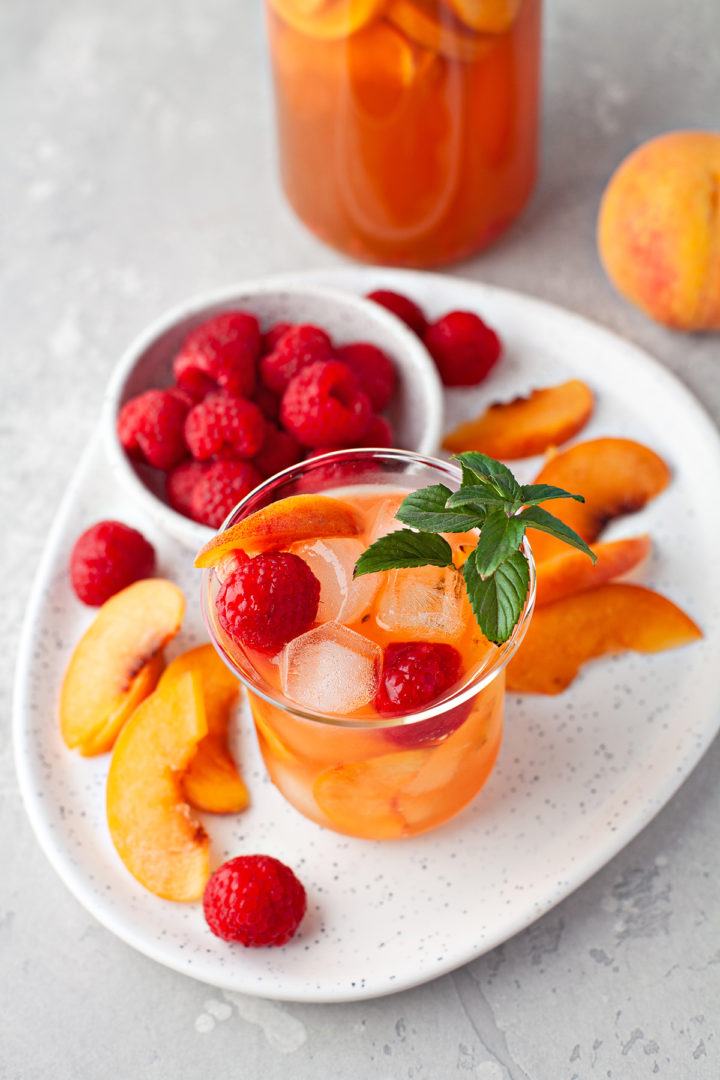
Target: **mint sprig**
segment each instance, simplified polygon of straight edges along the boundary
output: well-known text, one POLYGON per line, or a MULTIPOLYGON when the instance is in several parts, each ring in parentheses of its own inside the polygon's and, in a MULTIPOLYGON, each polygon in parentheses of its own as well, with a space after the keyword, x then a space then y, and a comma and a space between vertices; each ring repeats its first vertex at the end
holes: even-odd
POLYGON ((515 629, 527 600, 530 578, 528 562, 522 547, 526 529, 532 527, 548 533, 584 552, 596 563, 597 558, 582 538, 568 526, 538 504, 567 497, 584 503, 584 497, 547 484, 521 485, 507 466, 480 453, 467 452, 456 455, 462 469, 462 484, 454 494, 446 485, 436 484, 413 492, 402 501, 395 517, 408 527, 386 535, 373 543, 360 557, 354 569, 354 576, 386 570, 433 565, 441 567, 452 566, 452 548, 440 533, 459 533, 479 529, 478 543, 462 566, 465 588, 479 627, 486 638, 497 644, 507 641, 515 629))

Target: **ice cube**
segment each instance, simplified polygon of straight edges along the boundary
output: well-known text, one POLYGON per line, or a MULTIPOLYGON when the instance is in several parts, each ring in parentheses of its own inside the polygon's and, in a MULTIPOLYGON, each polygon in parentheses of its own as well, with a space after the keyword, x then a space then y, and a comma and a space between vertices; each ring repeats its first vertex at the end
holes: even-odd
POLYGON ((337 622, 329 622, 292 640, 283 651, 281 663, 282 688, 285 694, 299 704, 323 712, 348 714, 369 703, 377 692, 382 656, 382 649, 373 642, 337 622))
POLYGON ((405 495, 401 493, 390 496, 380 503, 368 532, 368 545, 380 537, 406 527, 395 516, 405 495))
POLYGON ((320 600, 316 621, 325 622, 336 619, 347 624, 354 622, 362 616, 369 607, 380 584, 379 575, 366 575, 354 581, 352 577, 354 566, 366 546, 357 538, 333 538, 300 542, 293 545, 292 552, 304 560, 321 583, 320 600))
POLYGON ((469 610, 462 575, 453 567, 426 566, 419 568, 394 570, 390 572, 379 598, 376 615, 378 626, 387 631, 402 631, 411 639, 456 639, 462 634, 468 618, 469 610))

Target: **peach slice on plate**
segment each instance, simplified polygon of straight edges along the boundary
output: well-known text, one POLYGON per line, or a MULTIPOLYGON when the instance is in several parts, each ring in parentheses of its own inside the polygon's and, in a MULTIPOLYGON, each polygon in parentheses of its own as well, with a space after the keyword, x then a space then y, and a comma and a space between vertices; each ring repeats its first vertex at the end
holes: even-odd
MULTIPOLYGON (((535 483, 553 485, 584 496, 584 504, 568 498, 545 503, 545 508, 574 530, 589 544, 596 540, 608 522, 618 516, 640 510, 647 502, 665 489, 670 479, 670 471, 664 461, 647 446, 626 438, 600 438, 579 443, 550 457, 537 476, 535 483)), ((567 550, 563 542, 545 533, 530 528, 528 535, 536 562, 541 562, 567 550)))
POLYGON ((249 799, 247 790, 228 745, 228 730, 233 708, 237 701, 240 689, 240 683, 222 661, 211 644, 204 644, 181 654, 168 665, 158 684, 158 691, 185 672, 195 672, 200 679, 208 732, 198 745, 197 750, 182 777, 181 786, 187 800, 196 809, 214 813, 232 813, 241 811, 247 807, 249 799))
POLYGON ((507 667, 507 689, 512 692, 559 694, 571 684, 584 662, 602 655, 630 650, 647 653, 654 653, 682 646, 700 638, 702 633, 692 619, 667 598, 642 586, 618 583, 609 583, 564 598, 540 608, 535 612, 524 640, 507 667))
POLYGON ((197 555, 194 565, 199 568, 216 566, 227 554, 237 550, 260 552, 281 549, 298 540, 357 535, 360 530, 358 518, 352 507, 338 499, 315 494, 303 494, 288 497, 263 508, 212 538, 197 555))
POLYGON ((279 17, 299 32, 319 39, 328 40, 344 38, 356 32, 378 15, 386 0, 270 0, 271 5, 279 17))
POLYGON ((185 608, 184 596, 176 585, 164 579, 144 579, 133 584, 109 599, 100 609, 91 625, 77 644, 64 677, 60 698, 60 720, 62 736, 67 746, 88 757, 111 750, 120 729, 143 699, 153 691, 164 666, 161 650, 180 628, 185 608))
POLYGON ((157 896, 176 901, 191 901, 201 898, 209 873, 209 839, 201 824, 194 819, 182 792, 180 778, 207 732, 201 681, 195 673, 189 671, 165 684, 144 701, 121 732, 113 752, 107 782, 107 818, 112 841, 125 866, 142 885, 157 896))
POLYGON ((594 403, 592 391, 581 380, 571 380, 560 385, 534 390, 526 397, 521 397, 509 402, 492 404, 478 417, 461 424, 443 439, 444 449, 457 453, 467 450, 478 451, 503 460, 512 460, 539 454, 554 446, 562 444, 582 430, 592 414, 594 403))
POLYGON ((536 583, 536 608, 566 596, 595 587, 620 576, 631 570, 648 556, 651 548, 650 536, 644 535, 625 539, 596 543, 593 548, 597 561, 594 565, 582 551, 568 548, 554 557, 537 564, 536 583))

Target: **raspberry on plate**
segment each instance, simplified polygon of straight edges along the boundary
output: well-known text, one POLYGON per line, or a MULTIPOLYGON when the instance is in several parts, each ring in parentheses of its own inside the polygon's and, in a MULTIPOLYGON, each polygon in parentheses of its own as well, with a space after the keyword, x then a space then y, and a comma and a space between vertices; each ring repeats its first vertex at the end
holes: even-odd
POLYGON ((500 357, 502 346, 498 335, 475 314, 470 312, 455 311, 447 314, 428 327, 424 335, 424 344, 434 359, 443 383, 447 386, 464 386, 475 385, 483 380, 500 357))
POLYGON ((236 311, 227 311, 207 320, 188 335, 174 361, 173 369, 177 385, 193 394, 207 392, 209 380, 217 387, 239 396, 250 396, 255 386, 257 361, 260 350, 260 331, 258 321, 254 315, 236 311))
MULTIPOLYGON (((412 641, 391 643, 385 648, 380 684, 375 699, 375 707, 381 715, 390 715, 423 710, 439 698, 459 680, 461 669, 461 654, 449 644, 412 641)), ((458 710, 405 727, 390 730, 386 733, 393 741, 414 744, 435 740, 450 733, 463 721, 470 711, 469 707, 460 706, 458 710)))
POLYGON ((321 360, 328 360, 332 358, 332 343, 328 334, 320 328, 311 324, 301 324, 289 328, 278 340, 272 352, 262 358, 260 365, 261 378, 265 386, 277 394, 282 394, 293 377, 306 366, 321 360))
POLYGON ((75 543, 70 560, 70 573, 72 587, 80 600, 90 606, 100 606, 113 595, 140 579, 152 576, 155 565, 155 553, 151 544, 136 530, 118 521, 104 520, 93 525, 82 534, 75 543))
POLYGON ((172 468, 185 458, 188 452, 183 433, 188 404, 173 390, 151 389, 131 399, 122 406, 118 415, 117 430, 119 441, 128 455, 135 460, 143 460, 155 467, 164 470, 172 468))
POLYGON ((304 368, 292 379, 283 396, 280 415, 282 424, 303 446, 310 447, 336 444, 351 446, 364 436, 372 417, 372 407, 368 395, 363 391, 355 374, 344 364, 339 361, 332 360, 312 364, 304 368))
POLYGON ((193 457, 201 461, 217 456, 238 459, 250 459, 261 449, 266 435, 266 421, 259 407, 246 399, 223 393, 212 393, 190 410, 185 421, 185 441, 193 457))
POLYGON ((230 460, 220 460, 214 462, 203 464, 192 487, 189 498, 190 516, 200 523, 219 528, 237 504, 261 482, 262 478, 257 469, 249 462, 230 460))
POLYGON ((412 330, 419 336, 422 337, 427 327, 427 320, 423 312, 417 304, 405 296, 396 292, 388 290, 375 290, 367 295, 367 299, 374 301, 384 307, 403 321, 412 330))
POLYGON ((208 925, 212 933, 226 941, 239 943, 247 947, 278 946, 286 944, 296 932, 305 913, 307 905, 306 893, 302 884, 291 869, 274 857, 265 855, 237 856, 228 861, 212 874, 206 885, 203 898, 203 910, 208 925))
POLYGON ((242 565, 221 586, 215 599, 219 622, 232 639, 263 652, 274 654, 289 641, 310 628, 317 613, 320 591, 320 582, 301 558, 291 553, 273 552, 258 555, 242 565))
POLYGON ((347 365, 356 375, 362 387, 369 396, 373 409, 379 412, 387 406, 391 399, 396 383, 396 372, 392 361, 385 352, 373 344, 362 342, 358 342, 337 347, 335 351, 336 358, 347 365))

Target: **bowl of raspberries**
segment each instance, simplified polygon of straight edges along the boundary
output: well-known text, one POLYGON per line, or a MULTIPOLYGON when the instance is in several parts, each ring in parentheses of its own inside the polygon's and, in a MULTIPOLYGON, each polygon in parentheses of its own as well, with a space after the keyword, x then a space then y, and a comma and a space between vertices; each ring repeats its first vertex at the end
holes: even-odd
POLYGON ((132 344, 119 363, 106 393, 104 415, 107 451, 115 474, 131 495, 176 539, 197 548, 220 526, 238 502, 265 479, 309 456, 352 447, 399 447, 429 454, 436 449, 442 429, 442 389, 436 366, 418 336, 383 305, 329 288, 297 284, 249 283, 183 304, 157 321, 132 344))

